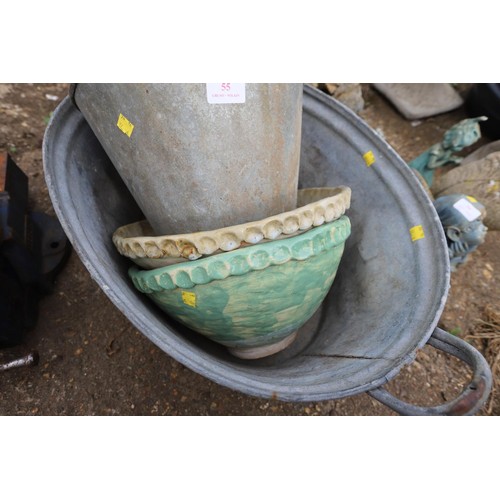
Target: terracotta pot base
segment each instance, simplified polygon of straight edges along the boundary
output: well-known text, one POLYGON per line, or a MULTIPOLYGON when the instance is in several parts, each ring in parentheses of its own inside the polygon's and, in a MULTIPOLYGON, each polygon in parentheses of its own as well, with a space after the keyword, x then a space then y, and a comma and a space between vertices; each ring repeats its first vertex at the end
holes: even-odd
POLYGON ((297 336, 298 329, 287 337, 273 344, 263 346, 248 348, 228 348, 229 352, 236 357, 243 359, 258 359, 275 354, 285 349, 293 343, 297 336))

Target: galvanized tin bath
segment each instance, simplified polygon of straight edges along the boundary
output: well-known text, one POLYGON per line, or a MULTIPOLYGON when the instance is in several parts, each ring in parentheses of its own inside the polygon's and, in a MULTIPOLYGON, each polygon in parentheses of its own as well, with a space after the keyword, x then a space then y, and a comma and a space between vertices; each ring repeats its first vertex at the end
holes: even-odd
POLYGON ((195 334, 168 317, 134 288, 127 275, 130 261, 117 253, 111 238, 116 228, 144 217, 80 112, 66 99, 57 109, 47 130, 44 142, 44 165, 47 184, 56 211, 73 245, 94 279, 115 304, 141 332, 168 354, 191 369, 220 384, 247 394, 290 401, 313 401, 348 397, 365 391, 403 414, 467 414, 476 412, 485 401, 491 389, 491 372, 483 357, 468 344, 436 328, 447 297, 450 274, 446 243, 437 215, 430 200, 408 167, 388 145, 351 111, 318 91, 305 86, 304 94, 300 176, 300 187, 347 185, 352 188, 351 208, 347 212, 352 224, 352 233, 347 243, 334 285, 319 310, 300 330, 296 341, 283 352, 259 361, 246 361, 232 357, 223 347, 195 334), (461 358, 474 368, 472 381, 456 400, 436 408, 420 408, 395 400, 382 386, 408 364, 428 341, 433 345, 461 358))

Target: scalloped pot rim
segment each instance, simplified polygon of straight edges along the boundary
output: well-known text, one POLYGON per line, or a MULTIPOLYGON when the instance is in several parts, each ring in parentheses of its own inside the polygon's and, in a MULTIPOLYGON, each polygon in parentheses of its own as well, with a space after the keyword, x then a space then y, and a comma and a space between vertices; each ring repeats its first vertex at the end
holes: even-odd
POLYGON ((153 233, 148 221, 141 221, 118 228, 113 235, 113 241, 119 253, 133 260, 142 267, 153 268, 195 260, 206 255, 232 251, 246 245, 253 245, 269 241, 286 238, 337 219, 343 215, 350 205, 351 189, 345 186, 336 187, 310 188, 298 190, 298 200, 299 208, 261 220, 209 231, 178 235, 155 236, 147 233, 153 233))
POLYGON ((148 294, 178 288, 191 288, 197 285, 206 284, 214 280, 220 280, 232 276, 240 276, 255 270, 262 270, 271 266, 282 265, 292 260, 306 260, 334 247, 344 243, 351 233, 351 226, 349 218, 344 215, 337 220, 312 229, 306 232, 284 240, 273 241, 260 245, 241 248, 234 251, 210 256, 206 258, 168 266, 159 269, 143 270, 133 266, 129 271, 129 275, 138 291, 148 294))

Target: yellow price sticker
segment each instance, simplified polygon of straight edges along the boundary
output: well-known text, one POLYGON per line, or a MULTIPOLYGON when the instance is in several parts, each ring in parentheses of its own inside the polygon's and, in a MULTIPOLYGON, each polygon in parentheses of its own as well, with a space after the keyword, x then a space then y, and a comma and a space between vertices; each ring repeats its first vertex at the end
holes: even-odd
POLYGON ((370 167, 376 160, 373 152, 370 150, 363 155, 363 158, 367 166, 370 167))
POLYGON ((473 203, 477 203, 477 199, 472 196, 466 196, 467 200, 468 200, 473 203))
POLYGON ((196 307, 196 294, 192 292, 190 292, 182 291, 181 295, 182 299, 183 302, 187 305, 194 308, 196 307))
POLYGON ((415 226, 410 229, 410 233, 412 241, 416 241, 425 238, 425 236, 423 228, 421 225, 416 225, 418 226, 415 226))
POLYGON ((126 135, 130 138, 134 128, 134 126, 125 116, 120 113, 118 119, 117 123, 117 127, 126 135))

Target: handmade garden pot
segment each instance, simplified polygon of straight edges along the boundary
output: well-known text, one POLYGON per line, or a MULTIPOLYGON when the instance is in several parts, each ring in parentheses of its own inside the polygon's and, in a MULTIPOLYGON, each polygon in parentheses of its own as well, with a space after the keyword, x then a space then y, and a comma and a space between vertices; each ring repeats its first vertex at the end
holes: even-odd
POLYGON ((155 236, 151 225, 145 220, 122 226, 113 233, 113 241, 119 253, 129 258, 141 268, 152 269, 196 259, 217 253, 231 251, 243 246, 263 243, 278 239, 284 239, 339 218, 350 207, 351 189, 345 186, 302 189, 298 191, 298 208, 292 211, 286 212, 261 220, 215 230, 177 235, 155 236))
POLYGON ((344 215, 336 220, 290 238, 247 247, 197 260, 152 270, 140 270, 134 267, 129 272, 135 287, 144 293, 169 315, 193 330, 229 348, 231 353, 239 358, 252 359, 268 356, 284 349, 294 340, 297 331, 318 309, 333 283, 351 227, 348 217, 344 215))

